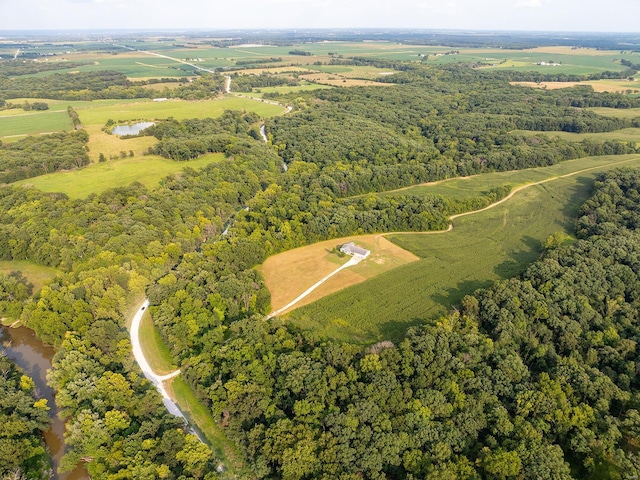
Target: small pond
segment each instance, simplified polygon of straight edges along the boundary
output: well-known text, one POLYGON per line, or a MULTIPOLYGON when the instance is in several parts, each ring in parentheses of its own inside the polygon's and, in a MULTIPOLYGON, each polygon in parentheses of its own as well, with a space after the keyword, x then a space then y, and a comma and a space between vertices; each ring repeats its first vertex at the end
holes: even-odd
POLYGON ((120 136, 129 135, 137 135, 143 130, 155 124, 152 122, 139 122, 131 125, 121 125, 115 126, 112 130, 112 134, 120 136))

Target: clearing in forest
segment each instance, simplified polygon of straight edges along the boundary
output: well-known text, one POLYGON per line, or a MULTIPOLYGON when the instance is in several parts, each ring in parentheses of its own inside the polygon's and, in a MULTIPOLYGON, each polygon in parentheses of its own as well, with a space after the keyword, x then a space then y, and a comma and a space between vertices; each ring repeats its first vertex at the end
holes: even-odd
MULTIPOLYGON (((260 268, 271 295, 271 306, 274 311, 286 305, 318 281, 352 258, 336 252, 342 244, 352 241, 353 236, 325 241, 287 251, 268 258, 260 268)), ((419 260, 417 256, 391 243, 380 234, 357 236, 357 245, 369 250, 371 254, 357 265, 340 272, 328 280, 297 304, 295 308, 305 305, 349 286, 356 284, 405 264, 419 260)))
MULTIPOLYGON (((408 326, 436 320, 460 302, 465 295, 471 294, 478 288, 484 288, 501 279, 510 278, 523 272, 530 263, 536 260, 542 251, 542 241, 556 232, 571 233, 578 209, 589 196, 593 180, 599 172, 622 167, 640 167, 640 156, 635 155, 585 158, 552 166, 547 177, 553 180, 523 189, 509 199, 493 208, 457 218, 453 222, 453 230, 446 232, 387 234, 387 238, 420 257, 419 261, 404 265, 364 282, 352 285, 287 314, 287 320, 323 338, 369 343, 385 339, 397 339, 404 335, 408 326), (559 177, 573 172, 581 172, 571 176, 559 177)), ((539 169, 535 169, 537 182, 541 181, 539 169)), ((352 237, 353 242, 360 243, 360 237, 352 237)))

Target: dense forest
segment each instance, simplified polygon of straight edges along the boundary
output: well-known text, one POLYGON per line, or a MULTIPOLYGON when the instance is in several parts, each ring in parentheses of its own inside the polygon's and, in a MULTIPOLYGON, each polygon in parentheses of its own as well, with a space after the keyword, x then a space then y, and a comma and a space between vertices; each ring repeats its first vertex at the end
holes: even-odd
MULTIPOLYGON (((12 143, 0 144, 0 183, 11 183, 15 181, 61 170, 69 170, 79 168, 90 163, 86 145, 89 139, 88 134, 83 130, 78 130, 70 133, 64 132, 45 135, 27 137, 12 143)), ((73 120, 75 124, 77 113, 73 120)))
MULTIPOLYGON (((605 118, 576 106, 636 106, 637 99, 576 88, 554 93, 509 85, 506 76, 457 67, 404 69, 393 88, 357 88, 300 92, 287 97, 297 110, 290 115, 267 120, 268 144, 259 137, 260 119, 252 113, 228 112, 216 119, 159 122, 145 132, 158 140, 152 152, 184 162, 210 151, 224 153, 224 160, 167 177, 153 190, 137 183, 79 200, 26 187, 0 186, 0 260, 28 260, 60 269, 60 273, 28 302, 29 287, 21 276, 0 276, 0 304, 57 349, 50 381, 68 426, 65 470, 83 461, 93 478, 216 478, 217 456, 165 410, 159 396, 132 359, 125 323, 131 306, 147 295, 153 319, 188 383, 245 455, 254 478, 578 478, 610 470, 632 477, 640 468, 636 452, 640 429, 639 396, 636 376, 638 327, 640 178, 635 172, 615 172, 600 178, 577 223, 578 241, 572 246, 552 248, 519 279, 511 279, 467 298, 455 313, 409 330, 403 340, 367 346, 324 341, 279 320, 262 320, 270 308, 269 293, 256 267, 271 254, 316 241, 357 233, 446 228, 448 215, 484 207, 509 193, 509 186, 493 189, 463 202, 437 197, 378 197, 373 193, 441 178, 552 164, 587 155, 636 153, 635 144, 606 141, 573 143, 520 134, 514 129, 602 132, 638 125, 636 119, 605 118)), ((117 95, 138 89, 116 77, 116 88, 97 74, 83 91, 69 77, 34 77, 33 88, 51 88, 61 97, 117 95)), ((207 98, 224 88, 223 76, 205 76, 172 90, 183 97, 207 98)), ((40 167, 42 153, 57 137, 42 136, 2 147, 8 152, 20 145, 35 152, 32 160, 15 160, 14 172, 40 167)), ((65 136, 60 148, 83 138, 80 131, 65 136)))

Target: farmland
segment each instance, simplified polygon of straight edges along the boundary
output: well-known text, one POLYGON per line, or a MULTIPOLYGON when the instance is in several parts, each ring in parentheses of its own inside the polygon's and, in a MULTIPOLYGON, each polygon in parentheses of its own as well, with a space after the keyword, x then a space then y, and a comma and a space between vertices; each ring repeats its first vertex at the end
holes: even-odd
POLYGON ((178 162, 156 156, 138 156, 130 158, 117 159, 102 163, 95 163, 82 169, 43 175, 15 183, 19 185, 30 185, 43 191, 52 192, 62 192, 73 198, 83 198, 92 193, 98 194, 110 188, 126 186, 133 182, 137 181, 150 188, 157 186, 162 178, 170 174, 177 174, 186 167, 198 168, 223 159, 223 154, 209 154, 188 162, 178 162))
MULTIPOLYGON (((571 232, 578 206, 588 197, 593 179, 597 172, 620 166, 640 167, 640 156, 621 157, 599 157, 553 166, 546 179, 589 168, 588 172, 555 180, 523 190, 508 201, 494 208, 454 220, 452 232, 430 234, 392 234, 387 237, 399 246, 416 254, 421 260, 397 268, 365 282, 347 288, 292 312, 287 317, 289 321, 322 337, 368 343, 387 338, 399 338, 408 326, 443 316, 466 296, 478 288, 487 287, 497 280, 509 278, 521 272, 541 254, 541 242, 557 231, 571 232)), ((543 175, 542 169, 528 170, 530 181, 540 181, 543 175)), ((487 179, 496 174, 478 176, 487 179)), ((450 182, 435 186, 440 188, 450 182)))
MULTIPOLYGON (((271 294, 271 302, 272 310, 280 309, 303 292, 309 287, 347 261, 349 257, 339 256, 333 249, 351 240, 350 236, 326 241, 287 251, 269 258, 260 269, 265 278, 265 282, 271 294)), ((415 255, 396 246, 380 235, 368 235, 357 237, 358 245, 370 251, 370 256, 356 266, 342 271, 330 279, 297 304, 296 308, 314 301, 348 286, 356 284, 410 262, 419 260, 415 255)))

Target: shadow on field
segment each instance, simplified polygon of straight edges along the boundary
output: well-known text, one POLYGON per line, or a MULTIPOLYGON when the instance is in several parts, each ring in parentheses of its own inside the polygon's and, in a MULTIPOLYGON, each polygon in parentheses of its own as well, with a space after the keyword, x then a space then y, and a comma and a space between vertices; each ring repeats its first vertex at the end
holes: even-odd
POLYGON ((594 177, 584 176, 580 176, 576 178, 576 184, 571 187, 571 193, 568 197, 563 209, 563 214, 568 220, 567 225, 562 226, 571 232, 574 230, 574 226, 579 210, 582 205, 590 196, 592 192, 594 181, 594 177))
POLYGON ((425 318, 414 318, 409 321, 389 321, 379 326, 380 339, 390 340, 396 342, 401 341, 406 335, 407 330, 411 327, 427 324, 425 318))
POLYGON ((494 272, 502 279, 508 279, 522 274, 531 263, 538 259, 542 251, 542 249, 540 241, 530 236, 525 236, 520 240, 525 246, 526 248, 510 253, 509 258, 495 267, 494 272))
POLYGON ((439 293, 432 296, 433 300, 445 307, 447 311, 451 310, 454 306, 459 306, 465 295, 472 295, 476 290, 490 287, 494 283, 490 280, 466 280, 461 282, 460 282, 454 287, 447 289, 445 293, 439 293))

